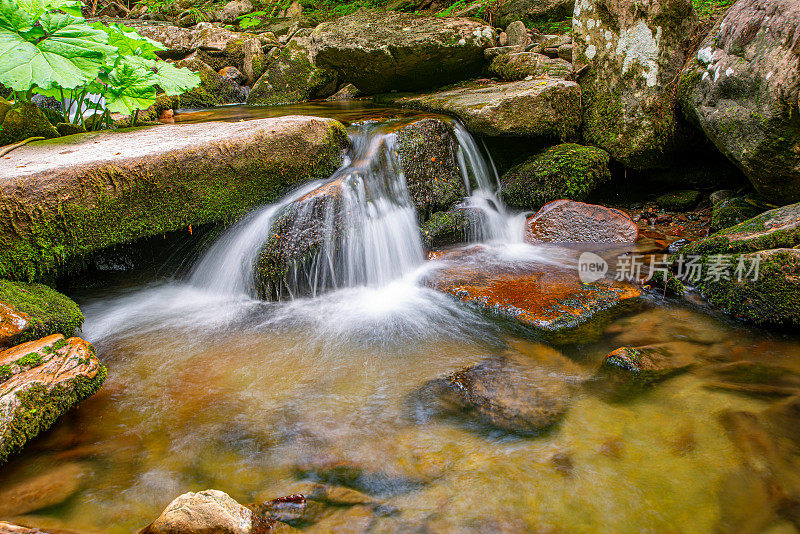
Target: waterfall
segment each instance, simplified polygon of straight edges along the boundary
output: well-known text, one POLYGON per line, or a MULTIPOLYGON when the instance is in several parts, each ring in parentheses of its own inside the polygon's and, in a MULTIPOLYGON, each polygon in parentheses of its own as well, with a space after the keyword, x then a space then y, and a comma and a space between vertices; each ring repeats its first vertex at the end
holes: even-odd
MULTIPOLYGON (((411 199, 398 153, 396 135, 387 123, 371 122, 350 128, 351 150, 345 164, 326 181, 308 184, 291 193, 278 202, 258 209, 231 228, 204 253, 192 271, 190 282, 197 287, 219 293, 255 296, 255 267, 261 249, 271 233, 277 233, 289 240, 297 239, 288 246, 305 246, 308 239, 313 254, 287 266, 286 275, 271 293, 276 298, 316 295, 322 291, 346 287, 380 287, 417 269, 426 259, 414 205, 411 199)), ((480 223, 470 230, 470 241, 521 242, 522 224, 516 217, 509 215, 497 195, 498 177, 492 161, 485 159, 478 144, 461 123, 452 121, 458 145, 457 161, 468 195, 461 206, 481 211, 480 223)))

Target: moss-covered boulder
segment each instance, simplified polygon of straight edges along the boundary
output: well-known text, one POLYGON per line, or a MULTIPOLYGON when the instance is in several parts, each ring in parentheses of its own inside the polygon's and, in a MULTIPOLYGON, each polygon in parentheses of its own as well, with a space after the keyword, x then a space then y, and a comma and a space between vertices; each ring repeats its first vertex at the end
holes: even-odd
POLYGON ((244 102, 247 96, 246 91, 233 80, 222 76, 209 65, 194 56, 193 58, 178 61, 177 66, 187 68, 197 73, 201 80, 200 85, 181 95, 180 100, 180 106, 186 108, 201 108, 233 103, 239 103, 244 102))
POLYGON ((458 202, 467 194, 457 159, 458 145, 451 123, 437 118, 425 118, 405 125, 396 132, 398 158, 401 164, 412 200, 415 206, 425 220, 434 211, 445 211, 458 202))
POLYGON ((685 211, 694 208, 700 200, 702 195, 699 191, 693 190, 678 190, 660 196, 656 199, 656 203, 660 208, 671 211, 685 211))
POLYGON ((704 273, 708 272, 711 264, 724 264, 730 266, 728 275, 717 279, 713 276, 704 276, 697 284, 701 293, 711 304, 732 316, 757 325, 772 326, 790 326, 795 328, 800 326, 800 250, 781 248, 740 255, 729 254, 725 255, 704 257, 704 273), (739 262, 743 262, 744 268, 741 273, 735 272, 739 262), (748 271, 754 265, 758 265, 757 271, 748 271))
POLYGON ((276 54, 272 55, 265 70, 253 87, 247 99, 247 104, 283 104, 300 102, 327 97, 335 93, 337 86, 337 77, 332 71, 317 67, 312 61, 310 48, 311 44, 310 36, 298 36, 293 38, 276 54))
POLYGON ((721 18, 700 46, 696 55, 682 72, 680 98, 683 111, 699 125, 716 147, 745 173, 756 190, 770 201, 780 204, 800 201, 800 89, 796 81, 800 75, 800 49, 797 38, 800 27, 800 4, 794 0, 739 0, 721 18))
POLYGON ((48 139, 58 137, 59 133, 44 114, 40 108, 31 102, 21 102, 13 106, 0 97, 0 146, 15 143, 33 137, 43 137, 48 139))
POLYGON ((577 83, 556 79, 537 80, 500 83, 463 82, 437 92, 415 95, 383 95, 378 98, 379 102, 403 107, 453 115, 457 117, 474 133, 492 136, 515 136, 567 140, 576 138, 581 124, 581 90, 577 83))
POLYGON ((559 78, 566 78, 575 72, 570 62, 557 58, 550 58, 544 55, 533 52, 518 52, 520 53, 500 54, 493 58, 488 68, 488 73, 506 81, 514 81, 523 80, 529 77, 538 78, 550 77, 559 78))
POLYGON ((433 213, 427 221, 420 225, 422 241, 426 249, 431 250, 464 243, 475 237, 476 232, 482 225, 484 214, 479 210, 467 207, 457 207, 448 211, 433 213))
POLYGON ((705 238, 690 244, 681 249, 682 254, 747 253, 777 248, 792 248, 800 244, 800 204, 793 204, 779 208, 770 210, 736 225, 719 231, 705 238))
POLYGON ((103 131, 70 136, 69 140, 36 141, 11 152, 0 169, 0 210, 4 215, 0 224, 0 276, 15 279, 32 279, 70 267, 84 255, 99 249, 203 223, 232 219, 259 205, 276 200, 288 190, 308 180, 327 178, 341 165, 348 140, 344 126, 332 119, 291 116, 232 123, 177 124, 121 131, 103 131))
POLYGON ((79 338, 65 339, 60 333, 35 341, 31 341, 0 352, 0 464, 4 463, 10 455, 20 450, 24 444, 51 426, 57 418, 78 403, 96 392, 106 378, 106 369, 99 361, 91 344, 79 338))
POLYGON ((710 229, 713 233, 733 226, 755 217, 766 210, 762 203, 757 199, 755 195, 745 195, 727 199, 713 205, 710 229))
POLYGON ((583 201, 600 185, 610 180, 609 162, 610 156, 602 149, 570 143, 566 143, 548 148, 509 170, 501 179, 501 197, 508 206, 520 209, 537 209, 551 201, 566 199, 583 201))
POLYGON ((77 304, 64 295, 44 285, 36 284, 16 283, 0 279, 0 348, 7 347, 31 340, 58 333, 70 338, 82 324, 84 318, 77 304))
POLYGON ((583 93, 584 137, 588 143, 601 147, 626 166, 635 169, 667 167, 672 164, 675 151, 682 148, 685 134, 676 111, 675 93, 678 76, 687 56, 687 49, 697 21, 691 0, 657 0, 643 4, 635 0, 579 0, 575 5, 573 20, 574 43, 573 62, 576 68, 589 66, 579 79, 583 93))
POLYGON ((361 10, 355 13, 317 26, 313 33, 313 60, 318 67, 332 70, 338 73, 340 81, 354 84, 363 94, 373 94, 392 90, 409 91, 439 86, 479 74, 485 60, 482 50, 495 45, 496 35, 494 29, 478 21, 460 18, 426 17, 403 13, 361 10))

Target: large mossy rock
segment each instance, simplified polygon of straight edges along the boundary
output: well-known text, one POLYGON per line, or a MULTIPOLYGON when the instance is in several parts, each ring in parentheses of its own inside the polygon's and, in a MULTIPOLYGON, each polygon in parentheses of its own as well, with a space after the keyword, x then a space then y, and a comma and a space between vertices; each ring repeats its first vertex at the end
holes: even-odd
POLYGON ((64 413, 78 403, 96 392, 106 377, 106 370, 96 357, 92 345, 78 338, 65 339, 62 335, 57 334, 35 341, 31 341, 0 352, 0 464, 6 461, 9 455, 20 450, 24 444, 48 428, 64 413))
POLYGON ((457 117, 474 133, 492 136, 515 136, 567 140, 575 138, 581 125, 581 90, 577 83, 556 79, 547 79, 515 82, 482 84, 475 82, 465 82, 438 92, 416 95, 383 95, 378 101, 406 108, 449 114, 457 117))
POLYGON ((800 204, 794 204, 767 211, 736 225, 719 231, 707 237, 682 248, 680 253, 687 254, 714 254, 747 253, 778 248, 792 248, 800 244, 800 204))
POLYGON ((588 341, 598 337, 607 321, 613 315, 628 309, 638 301, 642 291, 629 283, 606 279, 584 284, 579 278, 577 269, 572 266, 521 260, 510 263, 494 256, 491 250, 478 244, 439 255, 435 259, 442 264, 429 273, 422 282, 427 286, 449 295, 466 304, 504 321, 511 327, 524 335, 540 337, 555 343, 588 341))
POLYGON ((771 201, 781 203, 800 202, 800 87, 797 82, 800 75, 800 4, 794 0, 739 0, 730 8, 701 45, 696 57, 681 74, 681 103, 684 110, 703 130, 716 147, 745 173, 757 191, 771 201))
POLYGON ((331 119, 292 116, 233 123, 178 124, 128 131, 104 131, 70 136, 69 140, 35 141, 10 153, 0 171, 0 209, 4 215, 0 230, 0 275, 14 279, 31 279, 69 266, 69 262, 98 249, 199 224, 235 218, 254 207, 277 199, 290 188, 309 180, 329 177, 341 164, 348 139, 343 125, 331 119))
POLYGON ((711 232, 716 232, 734 226, 759 215, 765 211, 762 203, 758 200, 757 195, 745 195, 723 200, 713 205, 710 227, 711 232))
POLYGON ((58 130, 51 123, 40 108, 29 102, 23 102, 14 106, 0 97, 0 146, 11 144, 33 137, 55 138, 59 136, 58 130))
POLYGON ((404 126, 396 132, 398 157, 404 173, 411 198, 418 211, 425 220, 434 212, 447 210, 466 195, 466 190, 457 159, 458 143, 451 123, 437 118, 424 118, 404 126))
POLYGON ((442 415, 459 415, 463 414, 496 428, 523 435, 536 435, 558 423, 566 414, 571 398, 569 378, 550 368, 538 364, 516 354, 500 355, 426 383, 416 395, 423 405, 419 409, 432 411, 442 415))
POLYGON ((575 2, 571 0, 499 0, 489 5, 489 11, 491 15, 493 24, 499 27, 504 27, 515 21, 527 21, 535 23, 541 22, 566 20, 572 14, 575 2))
POLYGON ((332 71, 317 67, 312 61, 310 49, 311 42, 308 36, 293 37, 277 54, 272 57, 265 71, 254 85, 247 99, 248 104, 284 104, 293 103, 328 97, 336 92, 337 84, 336 74, 332 71))
POLYGON ((491 27, 470 19, 456 18, 426 17, 403 13, 360 10, 354 14, 318 25, 312 36, 315 63, 318 67, 335 70, 341 82, 354 84, 363 94, 373 94, 392 90, 409 91, 439 86, 479 74, 484 62, 483 49, 494 46, 496 38, 495 32, 491 27))
POLYGON ((711 304, 732 316, 757 325, 800 327, 800 249, 778 248, 739 256, 731 254, 704 258, 704 273, 708 272, 711 264, 723 262, 731 267, 730 277, 722 277, 718 280, 711 276, 704 276, 697 284, 701 293, 711 304), (733 271, 741 260, 747 269, 756 261, 758 265, 757 275, 745 272, 741 279, 733 271))
POLYGON ((464 206, 457 206, 447 211, 433 213, 420 227, 423 246, 428 250, 437 249, 465 243, 479 236, 479 231, 485 222, 485 213, 480 210, 464 206))
POLYGON ((178 61, 177 66, 187 68, 195 72, 200 76, 201 84, 180 96, 180 106, 184 108, 204 108, 227 104, 245 102, 246 95, 241 86, 234 81, 221 75, 207 64, 196 57, 178 61))
POLYGON ((673 163, 673 153, 681 147, 685 133, 678 120, 675 95, 678 76, 687 56, 687 46, 697 22, 691 0, 657 0, 643 4, 634 0, 578 0, 575 5, 573 20, 574 43, 573 62, 576 69, 588 64, 588 70, 581 75, 580 82, 583 93, 584 137, 588 143, 601 147, 626 166, 635 169, 666 167, 673 163))
POLYGON ((550 58, 544 55, 533 52, 520 52, 516 53, 500 54, 493 58, 488 67, 488 73, 506 81, 515 81, 524 80, 529 77, 538 78, 552 77, 557 78, 566 78, 572 74, 574 70, 570 62, 557 58, 550 58))
POLYGON ((9 347, 27 341, 59 333, 70 338, 82 324, 84 317, 76 303, 64 295, 44 285, 19 283, 0 280, 0 347, 9 347))
POLYGON ((566 199, 582 201, 600 185, 610 180, 611 176, 608 165, 611 157, 602 149, 570 143, 566 143, 551 147, 509 170, 501 179, 501 197, 508 206, 519 209, 537 209, 547 203, 560 199, 566 199))

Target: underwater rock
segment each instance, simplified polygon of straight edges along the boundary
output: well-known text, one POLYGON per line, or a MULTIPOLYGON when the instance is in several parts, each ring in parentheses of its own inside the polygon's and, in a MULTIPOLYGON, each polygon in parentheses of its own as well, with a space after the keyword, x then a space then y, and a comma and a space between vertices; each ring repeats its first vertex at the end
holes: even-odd
POLYGON ((444 415, 457 415, 463 413, 493 427, 523 435, 534 435, 546 430, 561 420, 567 411, 571 397, 571 390, 568 376, 560 375, 556 370, 526 361, 518 355, 500 355, 427 383, 415 395, 417 401, 422 403, 420 409, 444 415))
POLYGON ((296 532, 296 530, 287 525, 253 512, 237 502, 224 492, 212 489, 195 493, 191 492, 179 496, 168 505, 157 519, 140 531, 140 534, 251 534, 284 533, 296 532))
POLYGON ((558 79, 548 79, 500 83, 463 82, 439 92, 414 95, 382 95, 377 101, 401 107, 454 115, 458 117, 472 133, 493 136, 516 136, 566 140, 576 138, 581 122, 581 90, 577 83, 558 79))
POLYGON ((417 489, 425 485, 430 481, 426 478, 403 472, 391 472, 375 466, 365 465, 336 457, 310 457, 293 468, 294 477, 328 485, 342 486, 373 495, 389 496, 403 494, 417 489))
POLYGON ((519 53, 502 54, 495 57, 491 62, 488 68, 488 73, 505 81, 512 81, 525 80, 530 77, 537 78, 567 78, 573 74, 574 70, 570 63, 562 59, 553 59, 541 54, 533 52, 517 52, 519 53))
POLYGON ((778 365, 768 363, 749 361, 736 361, 709 366, 703 369, 704 373, 710 381, 706 383, 706 387, 762 396, 791 396, 800 394, 800 375, 791 369, 778 365))
POLYGON ((635 0, 578 0, 575 5, 572 26, 574 39, 573 60, 576 69, 588 64, 588 69, 579 77, 583 96, 584 138, 586 142, 604 149, 627 167, 637 169, 668 167, 673 164, 675 152, 685 146, 687 133, 679 121, 675 96, 678 76, 687 56, 689 43, 698 20, 690 0, 656 0, 643 4, 635 0))
POLYGON ((332 119, 290 116, 249 121, 167 125, 127 131, 104 131, 71 136, 68 144, 33 142, 10 153, 0 171, 0 206, 7 215, 0 225, 0 276, 30 279, 51 271, 73 258, 98 249, 199 224, 236 218, 254 207, 279 198, 288 189, 309 180, 329 177, 341 164, 348 139, 344 126, 332 119), (25 219, 25 226, 14 223, 25 219))
POLYGON ((24 342, 58 333, 70 338, 82 324, 84 318, 77 304, 67 297, 44 285, 19 283, 4 280, 0 280, 0 348, 8 347, 24 342))
POLYGON ((686 371, 697 362, 697 357, 704 347, 692 343, 677 341, 666 343, 636 347, 621 347, 607 355, 601 364, 600 373, 618 380, 629 381, 638 385, 645 386, 659 382, 686 371))
POLYGON ((96 392, 106 378, 106 369, 97 359, 93 346, 84 340, 74 337, 67 339, 57 334, 35 341, 31 341, 0 352, 0 423, 0 464, 6 461, 9 455, 20 450, 24 444, 51 426, 59 416, 96 392))
POLYGON ((597 205, 567 200, 558 200, 547 204, 526 221, 526 240, 531 243, 550 242, 573 243, 634 243, 638 237, 638 227, 629 216, 618 210, 597 205))
POLYGON ((488 250, 479 245, 475 245, 436 256, 442 267, 433 270, 422 282, 427 286, 447 294, 494 317, 507 321, 510 326, 524 334, 543 337, 553 342, 580 342, 598 337, 610 316, 630 308, 641 295, 640 288, 628 283, 606 279, 587 284, 580 281, 576 267, 540 262, 511 262, 495 259, 488 250))
POLYGON ((407 91, 439 86, 479 74, 484 62, 483 49, 495 45, 497 35, 492 27, 473 20, 461 18, 426 17, 403 13, 360 10, 352 14, 317 26, 312 35, 314 64, 319 67, 336 71, 341 82, 354 84, 363 94, 373 94, 392 90, 407 91))
POLYGON ((336 73, 329 69, 321 68, 313 63, 311 56, 311 38, 306 35, 299 35, 294 37, 276 54, 269 59, 267 67, 254 85, 247 99, 247 104, 284 104, 300 102, 328 97, 336 92, 337 82, 336 73))
POLYGON ((718 149, 745 173, 757 191, 769 200, 781 204, 800 201, 800 128, 797 117, 800 90, 796 82, 800 73, 800 5, 794 0, 738 0, 720 19, 700 46, 695 58, 687 65, 681 76, 681 102, 683 110, 700 125, 705 133, 718 149))
MULTIPOLYGON (((80 490, 89 471, 86 465, 76 462, 60 464, 48 469, 40 474, 29 477, 17 483, 5 484, 0 490, 0 516, 8 517, 24 515, 51 506, 57 505, 65 501, 80 490)), ((0 533, 4 532, 0 527, 0 533)))
POLYGON ((466 190, 457 159, 458 145, 451 123, 435 118, 424 118, 404 126, 396 132, 398 154, 410 195, 418 212, 426 220, 434 211, 445 211, 466 196, 466 190))
POLYGON ((566 199, 582 201, 600 185, 610 180, 611 176, 608 165, 611 157, 602 149, 570 143, 565 143, 548 148, 509 170, 500 180, 500 193, 503 200, 509 207, 520 209, 537 209, 550 202, 560 199, 566 199))

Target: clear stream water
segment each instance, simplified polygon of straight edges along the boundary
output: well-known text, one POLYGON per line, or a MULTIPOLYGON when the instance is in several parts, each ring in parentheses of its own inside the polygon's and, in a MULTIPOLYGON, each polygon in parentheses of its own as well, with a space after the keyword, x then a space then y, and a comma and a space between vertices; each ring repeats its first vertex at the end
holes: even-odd
MULTIPOLYGON (((301 481, 300 466, 333 460, 349 462, 374 475, 361 487, 399 510, 392 517, 366 518, 380 532, 740 532, 744 521, 766 511, 761 485, 748 479, 748 459, 726 432, 719 415, 726 410, 762 411, 780 400, 708 388, 702 365, 629 400, 615 400, 592 388, 577 389, 564 422, 542 436, 523 438, 454 420, 423 417, 410 411, 408 397, 426 381, 507 350, 568 375, 592 376, 605 355, 619 346, 681 341, 706 365, 745 360, 779 365, 800 374, 800 341, 795 337, 746 327, 696 306, 651 297, 640 310, 611 322, 597 342, 554 347, 515 337, 488 319, 417 283, 430 267, 419 239, 416 218, 388 129, 376 124, 353 128, 353 149, 346 164, 332 177, 341 181, 352 229, 337 246, 344 254, 325 248, 307 279, 333 290, 273 303, 252 299, 252 262, 279 209, 324 183, 307 184, 273 205, 257 209, 206 247, 187 276, 164 276, 142 283, 123 279, 116 285, 74 294, 87 318, 83 331, 110 370, 105 386, 0 471, 0 495, 17 484, 52 475, 49 486, 66 485, 67 501, 19 516, 0 502, 0 518, 85 532, 132 533, 157 517, 166 504, 183 492, 216 488, 247 504, 293 493, 301 481), (58 480, 67 465, 74 483, 58 480)), ((496 176, 490 160, 467 131, 459 127, 460 161, 470 195, 466 202, 486 210, 485 224, 473 235, 509 261, 561 261, 556 253, 522 243, 523 215, 507 213, 495 195, 496 176)), ((377 117, 386 111, 314 107, 314 114, 377 117)), ((785 516, 767 516, 771 532, 796 532, 785 516)), ((344 519, 327 530, 344 532, 359 525, 363 518, 344 519)), ((262 111, 236 107, 229 112, 237 118, 262 111)), ((784 456, 795 471, 795 449, 784 456)))

